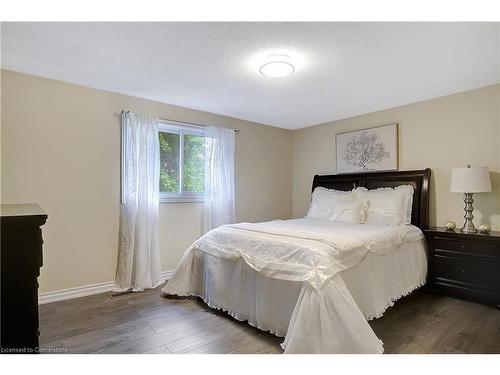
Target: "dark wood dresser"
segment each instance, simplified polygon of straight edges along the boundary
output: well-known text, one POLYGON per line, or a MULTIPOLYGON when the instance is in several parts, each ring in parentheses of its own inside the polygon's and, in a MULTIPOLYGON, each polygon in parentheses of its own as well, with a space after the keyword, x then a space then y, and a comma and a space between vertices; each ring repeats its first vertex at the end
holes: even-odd
POLYGON ((37 353, 39 344, 38 293, 38 283, 37 279, 42 265, 42 236, 41 227, 46 221, 47 215, 38 204, 11 204, 7 205, 0 205, 1 219, 1 248, 1 300, 0 353, 37 353))
POLYGON ((425 231, 429 254, 429 264, 427 284, 428 290, 478 302, 500 306, 500 232, 492 232, 488 234, 463 234, 459 230, 449 231, 444 228, 432 228, 425 231))

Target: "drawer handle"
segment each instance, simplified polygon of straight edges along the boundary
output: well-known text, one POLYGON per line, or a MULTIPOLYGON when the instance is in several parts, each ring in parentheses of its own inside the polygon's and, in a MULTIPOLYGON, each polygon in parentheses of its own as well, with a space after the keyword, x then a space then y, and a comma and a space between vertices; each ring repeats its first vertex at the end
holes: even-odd
POLYGON ((462 274, 465 274, 466 272, 465 268, 464 270, 463 268, 461 271, 462 274))

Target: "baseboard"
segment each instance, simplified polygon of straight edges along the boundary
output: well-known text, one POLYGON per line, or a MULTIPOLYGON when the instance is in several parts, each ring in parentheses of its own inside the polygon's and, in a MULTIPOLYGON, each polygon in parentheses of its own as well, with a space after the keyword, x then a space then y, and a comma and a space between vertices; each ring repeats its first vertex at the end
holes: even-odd
MULTIPOLYGON (((115 281, 101 283, 88 285, 84 286, 49 292, 44 293, 40 293, 38 297, 38 302, 40 305, 49 303, 77 298, 111 291, 115 281)), ((174 270, 171 270, 162 272, 162 278, 167 281, 173 274, 174 270)))

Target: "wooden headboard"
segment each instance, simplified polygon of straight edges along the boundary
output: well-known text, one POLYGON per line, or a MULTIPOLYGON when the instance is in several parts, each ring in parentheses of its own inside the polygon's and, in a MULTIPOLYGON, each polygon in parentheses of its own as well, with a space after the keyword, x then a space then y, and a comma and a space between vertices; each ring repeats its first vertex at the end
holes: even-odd
POLYGON ((423 230, 429 228, 429 186, 431 174, 431 170, 429 168, 422 170, 377 172, 350 174, 326 175, 315 175, 313 180, 312 191, 319 186, 327 188, 345 191, 349 191, 360 186, 369 189, 374 189, 382 187, 396 187, 400 185, 412 185, 414 189, 412 212, 412 224, 423 230))

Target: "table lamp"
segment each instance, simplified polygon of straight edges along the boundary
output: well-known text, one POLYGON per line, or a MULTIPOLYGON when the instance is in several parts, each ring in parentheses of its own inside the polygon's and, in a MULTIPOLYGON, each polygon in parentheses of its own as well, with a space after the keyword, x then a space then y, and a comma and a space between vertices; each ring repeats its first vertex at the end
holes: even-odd
POLYGON ((460 231, 464 233, 477 233, 477 230, 474 226, 473 221, 473 193, 488 192, 492 192, 489 173, 487 167, 472 167, 468 164, 466 168, 458 168, 452 169, 450 189, 451 192, 460 193, 464 193, 465 213, 465 222, 460 231))

